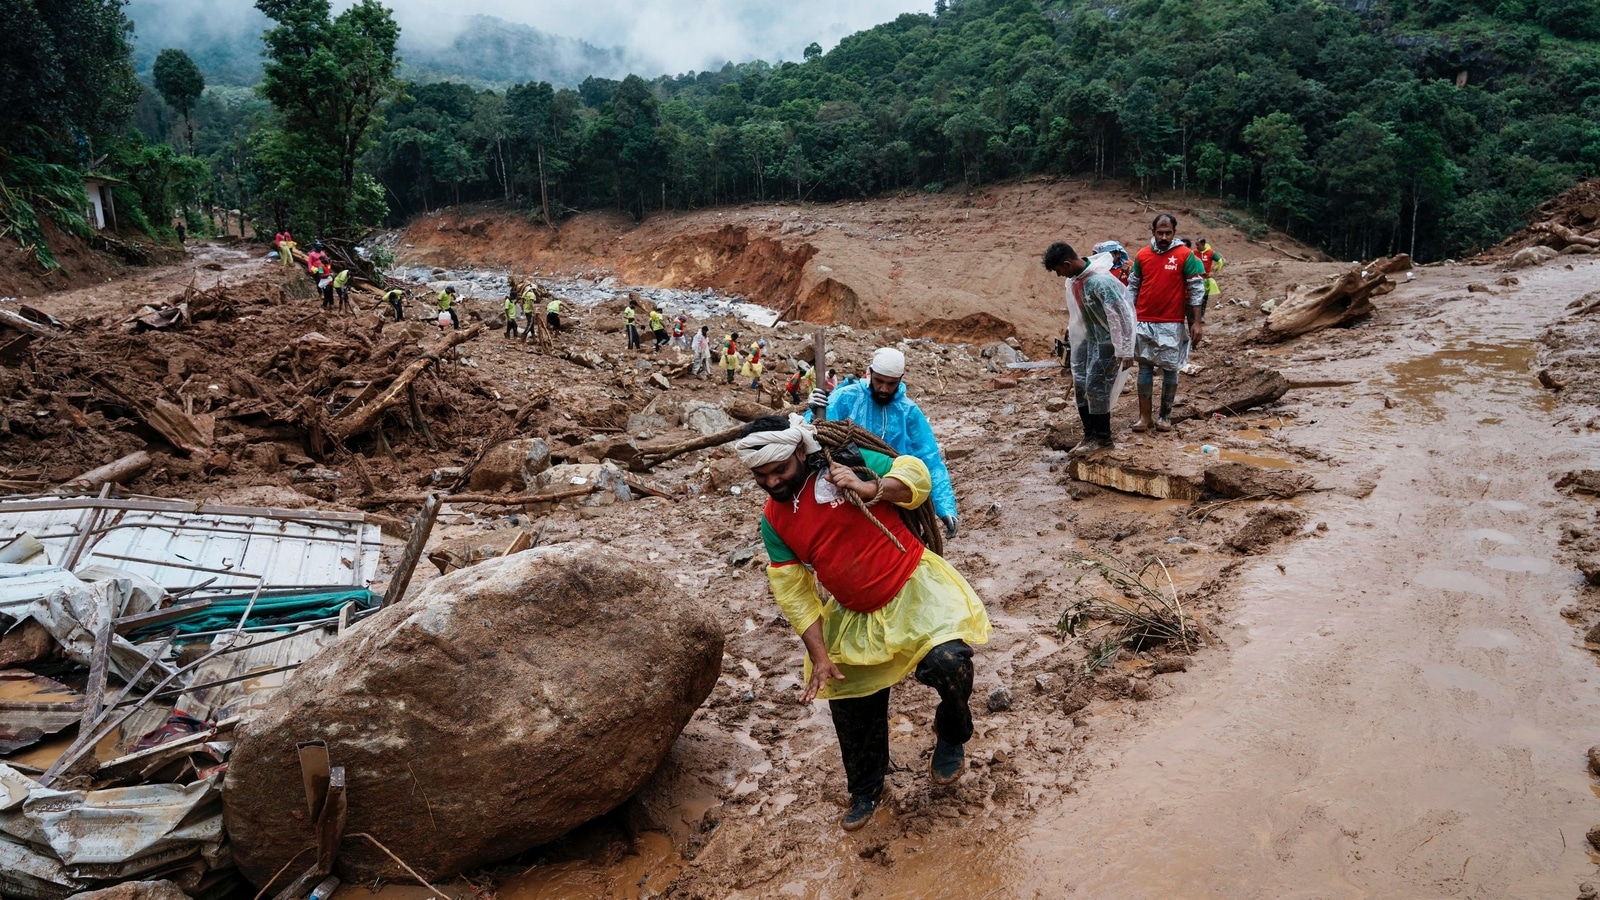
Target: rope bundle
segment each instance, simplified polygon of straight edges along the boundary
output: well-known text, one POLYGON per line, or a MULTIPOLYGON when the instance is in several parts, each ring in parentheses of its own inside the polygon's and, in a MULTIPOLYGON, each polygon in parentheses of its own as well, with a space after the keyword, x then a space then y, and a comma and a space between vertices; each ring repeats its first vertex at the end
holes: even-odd
MULTIPOLYGON (((819 421, 815 423, 816 438, 829 455, 851 443, 861 448, 894 457, 900 454, 875 434, 859 427, 851 419, 819 421)), ((896 508, 902 521, 916 538, 929 550, 943 556, 943 534, 931 502, 925 502, 915 509, 896 508)), ((899 542, 868 509, 860 497, 851 491, 841 491, 846 500, 859 509, 904 553, 905 549, 899 542)), ((855 468, 856 475, 865 480, 878 480, 878 474, 864 468, 855 468)))

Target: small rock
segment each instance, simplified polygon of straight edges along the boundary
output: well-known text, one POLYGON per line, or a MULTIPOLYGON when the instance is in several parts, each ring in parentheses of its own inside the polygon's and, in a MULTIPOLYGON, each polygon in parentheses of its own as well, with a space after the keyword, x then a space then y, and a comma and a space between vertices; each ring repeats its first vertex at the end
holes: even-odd
POLYGON ((1600 644, 1600 623, 1597 623, 1589 629, 1585 635, 1585 642, 1592 643, 1600 644))
POLYGON ((1062 687, 1062 681, 1060 677, 1054 673, 1045 672, 1035 676, 1036 691, 1043 693, 1052 693, 1058 690, 1062 687))
POLYGON ((1014 388, 1018 386, 1018 379, 1013 377, 997 377, 990 380, 987 385, 990 390, 1002 390, 1014 388))
POLYGON ((1582 609, 1574 604, 1562 607, 1559 614, 1564 618, 1571 619, 1576 619, 1581 617, 1582 613, 1582 609))
POLYGON ((1068 399, 1061 397, 1051 397, 1046 400, 1045 407, 1048 412, 1058 412, 1064 410, 1070 405, 1068 399))
POLYGON ((650 383, 661 390, 670 390, 671 386, 669 379, 661 373, 657 372, 652 374, 649 379, 650 383))
POLYGON ((1000 686, 991 691, 987 699, 987 710, 992 713, 1008 711, 1012 708, 1012 694, 1006 686, 1000 686))
POLYGON ((1467 290, 1471 293, 1492 293, 1490 287, 1486 284, 1474 282, 1467 285, 1467 290))
POLYGON ((1153 699, 1153 693, 1150 685, 1144 681, 1135 681, 1130 689, 1130 695, 1135 701, 1143 702, 1153 699))
POLYGON ((1595 826, 1587 832, 1586 837, 1590 845, 1600 851, 1600 826, 1595 826))
POLYGON ((1597 892, 1593 883, 1587 882, 1579 884, 1579 889, 1578 900, 1593 900, 1597 896, 1597 892))
POLYGON ((1590 747, 1587 753, 1587 757, 1590 773, 1600 776, 1600 745, 1590 747))
POLYGON ((1168 674, 1187 671, 1188 667, 1188 659, 1184 657, 1166 657, 1156 661, 1154 665, 1155 674, 1168 674))

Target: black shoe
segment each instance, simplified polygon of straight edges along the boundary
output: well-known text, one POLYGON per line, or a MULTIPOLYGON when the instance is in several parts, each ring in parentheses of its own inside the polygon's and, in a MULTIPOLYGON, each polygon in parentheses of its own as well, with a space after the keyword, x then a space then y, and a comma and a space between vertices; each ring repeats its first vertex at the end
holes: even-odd
POLYGON ((940 737, 936 742, 931 762, 930 779, 935 785, 946 785, 954 783, 959 777, 964 767, 964 745, 948 743, 940 737))
POLYGON ((881 795, 871 797, 863 796, 856 796, 852 798, 852 805, 839 822, 841 826, 846 832, 853 832, 861 829, 869 822, 879 804, 881 795))

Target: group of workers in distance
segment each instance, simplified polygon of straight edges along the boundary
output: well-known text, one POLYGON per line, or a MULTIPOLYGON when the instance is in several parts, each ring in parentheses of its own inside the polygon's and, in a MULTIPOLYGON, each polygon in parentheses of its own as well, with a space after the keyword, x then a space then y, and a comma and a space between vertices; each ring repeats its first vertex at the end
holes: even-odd
MULTIPOLYGON (((973 726, 969 703, 974 679, 973 646, 987 642, 991 627, 984 606, 968 582, 939 555, 918 541, 899 513, 931 502, 948 538, 960 528, 951 478, 927 418, 905 392, 906 356, 894 347, 875 351, 863 379, 814 386, 805 415, 769 416, 748 424, 735 448, 768 496, 758 526, 768 557, 769 588, 805 650, 800 703, 828 700, 851 802, 839 822, 847 832, 866 827, 881 804, 889 765, 889 691, 909 674, 938 693, 927 778, 936 787, 959 780, 973 726), (814 419, 846 420, 882 439, 894 456, 856 447, 826 447, 814 419)), ((1137 366, 1139 418, 1134 431, 1169 431, 1179 372, 1203 339, 1205 310, 1222 260, 1203 238, 1193 243, 1179 240, 1177 217, 1165 213, 1152 220, 1150 242, 1130 257, 1117 242, 1098 243, 1086 258, 1061 241, 1046 248, 1044 268, 1067 280, 1067 358, 1085 439, 1069 452, 1084 456, 1113 446, 1110 412, 1118 373, 1137 366), (1153 392, 1158 370, 1162 387, 1158 405, 1153 392)), ((790 383, 791 397, 807 373, 803 368, 790 383)))
MULTIPOLYGON (((323 310, 350 309, 349 282, 351 273, 348 267, 336 267, 334 258, 321 239, 313 242, 311 250, 304 255, 307 274, 315 284, 321 296, 323 310)), ((297 245, 291 233, 287 229, 274 235, 273 245, 278 252, 280 263, 285 266, 292 266, 297 245)))

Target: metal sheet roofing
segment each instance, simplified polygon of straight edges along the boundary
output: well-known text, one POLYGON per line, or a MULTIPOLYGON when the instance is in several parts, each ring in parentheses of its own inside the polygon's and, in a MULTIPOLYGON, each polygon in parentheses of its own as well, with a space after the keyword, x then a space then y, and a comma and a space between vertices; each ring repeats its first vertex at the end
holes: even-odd
POLYGON ((196 597, 292 587, 366 587, 375 578, 381 550, 381 531, 357 514, 203 505, 165 500, 34 497, 0 499, 0 543, 27 532, 43 543, 49 562, 77 569, 94 563, 146 575, 170 591, 197 586, 215 578, 209 586, 192 593, 196 597), (87 540, 78 541, 87 529, 87 540))

